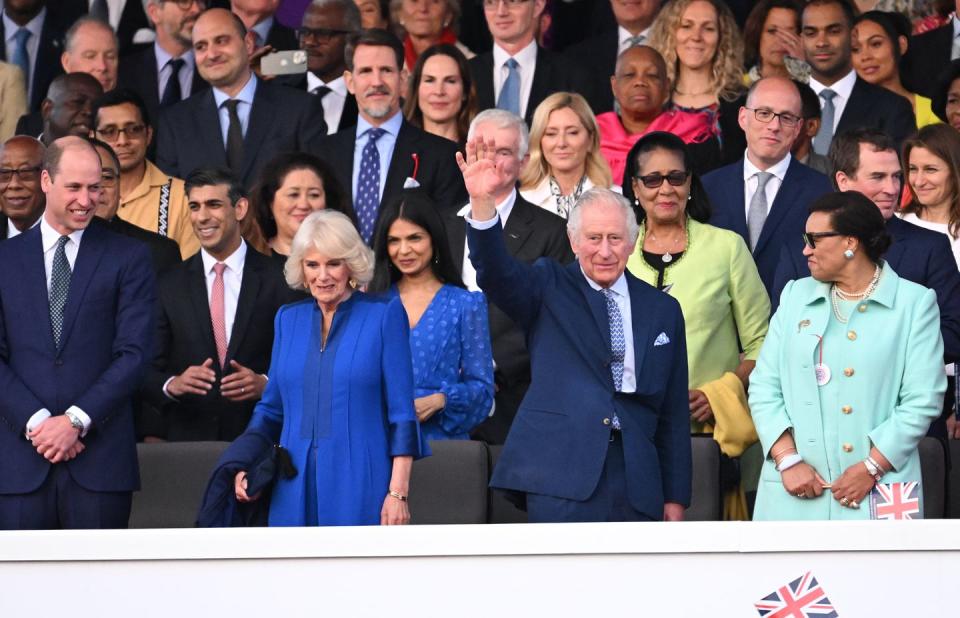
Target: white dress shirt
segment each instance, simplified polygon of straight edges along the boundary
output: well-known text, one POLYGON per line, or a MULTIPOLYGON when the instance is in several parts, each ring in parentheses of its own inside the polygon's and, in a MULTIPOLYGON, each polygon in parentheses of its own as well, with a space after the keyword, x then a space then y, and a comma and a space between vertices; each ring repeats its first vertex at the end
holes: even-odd
POLYGON ((772 173, 773 177, 768 180, 765 189, 765 193, 768 210, 768 216, 791 161, 792 156, 788 153, 781 161, 765 170, 761 170, 751 162, 749 156, 745 155, 743 175, 744 181, 744 205, 745 219, 749 221, 749 214, 750 204, 759 184, 758 174, 762 171, 772 173))
MULTIPOLYGON (((30 31, 31 35, 27 42, 26 46, 29 59, 30 72, 29 81, 25 84, 27 91, 27 102, 32 101, 32 86, 36 68, 39 45, 47 9, 43 7, 40 12, 23 27, 30 31)), ((16 33, 20 28, 4 11, 2 16, 5 35, 6 61, 12 64, 17 45, 16 40, 16 33)))
MULTIPOLYGON (((520 78, 520 116, 525 117, 532 88, 532 84, 536 66, 537 52, 536 40, 534 40, 512 57, 517 61, 520 78)), ((495 42, 493 48, 494 90, 494 103, 499 99, 500 93, 509 74, 509 69, 505 64, 511 56, 495 42)))
MULTIPOLYGON (((6 238, 11 239, 18 236, 22 233, 13 223, 13 222, 8 219, 7 224, 7 234, 6 238)), ((42 215, 34 223, 29 229, 37 226, 43 218, 42 215)))
MULTIPOLYGON (((195 69, 195 59, 192 50, 188 50, 180 57, 185 63, 181 68, 177 78, 180 83, 182 100, 188 98, 192 93, 192 87, 195 69)), ((154 42, 154 48, 157 64, 158 86, 158 94, 161 99, 172 74, 172 67, 168 66, 168 62, 174 57, 161 48, 158 43, 154 42)), ((151 120, 156 124, 156 118, 151 120)))
MULTIPOLYGON (((618 56, 629 48, 635 45, 628 42, 634 37, 634 36, 630 31, 618 25, 618 56)), ((649 38, 650 32, 650 28, 648 27, 640 32, 636 36, 643 37, 643 41, 639 45, 646 44, 649 38)))
MULTIPOLYGON (((46 214, 40 218, 40 228, 47 290, 49 295, 52 276, 52 270, 57 244, 61 236, 49 223, 46 214)), ((64 249, 71 271, 74 271, 81 241, 84 230, 78 230, 69 234, 69 241, 65 244, 64 249)), ((85 436, 91 425, 91 419, 83 410, 72 404, 66 411, 77 417, 83 425, 81 437, 85 436)), ((48 409, 44 408, 34 413, 27 422, 26 431, 31 431, 52 415, 48 409)))
POLYGON ((244 137, 246 136, 249 124, 249 119, 258 81, 252 73, 248 81, 236 96, 231 97, 219 89, 213 88, 212 90, 219 116, 221 133, 224 146, 226 148, 229 125, 229 112, 224 102, 232 98, 241 101, 237 106, 237 113, 240 120, 244 137))
MULTIPOLYGON (((846 105, 849 100, 857 78, 856 72, 852 69, 848 74, 836 82, 829 86, 820 83, 815 78, 811 77, 809 81, 810 86, 818 96, 824 89, 829 88, 837 93, 833 100, 835 110, 833 131, 836 132, 836 128, 843 114, 846 105)), ((821 110, 826 101, 820 96, 821 110)))
POLYGON ((953 35, 951 50, 951 61, 960 58, 960 18, 955 14, 951 20, 953 35))
MULTIPOLYGON (((490 229, 498 220, 505 227, 517 197, 517 192, 515 188, 503 201, 496 205, 498 216, 488 221, 479 222, 470 218, 471 207, 469 203, 458 212, 458 216, 464 217, 475 229, 490 229)), ((480 291, 476 278, 477 273, 469 257, 469 247, 465 238, 464 256, 462 268, 462 279, 465 287, 471 291, 480 291)))
MULTIPOLYGON (((106 0, 108 11, 108 21, 110 26, 111 26, 115 32, 117 29, 127 0, 106 0)), ((92 9, 95 0, 88 0, 88 10, 92 9)))
MULTIPOLYGON (((224 303, 226 340, 228 345, 231 339, 242 281, 247 248, 245 240, 241 242, 237 250, 223 261, 226 266, 223 276, 224 282, 224 303)), ((205 249, 201 248, 200 253, 204 268, 208 307, 210 302, 213 286, 216 276, 213 268, 219 261, 208 253, 205 249)))
POLYGON ((325 83, 313 73, 307 71, 307 92, 312 93, 318 88, 324 86, 330 88, 330 92, 323 97, 321 101, 328 135, 335 133, 340 123, 348 93, 343 75, 328 83, 325 83))
MULTIPOLYGON (((628 393, 636 392, 636 367, 635 350, 633 338, 631 302, 629 293, 629 289, 625 274, 621 273, 620 277, 610 286, 621 315, 625 341, 624 364, 621 388, 619 392, 628 393)), ((479 221, 469 217, 470 211, 461 210, 459 214, 463 214, 466 220, 474 229, 483 230, 491 228, 501 219, 498 205, 498 214, 489 220, 479 221)), ((603 288, 587 276, 581 266, 581 272, 591 288, 599 292, 603 288)), ((465 264, 470 261, 466 258, 465 264)))

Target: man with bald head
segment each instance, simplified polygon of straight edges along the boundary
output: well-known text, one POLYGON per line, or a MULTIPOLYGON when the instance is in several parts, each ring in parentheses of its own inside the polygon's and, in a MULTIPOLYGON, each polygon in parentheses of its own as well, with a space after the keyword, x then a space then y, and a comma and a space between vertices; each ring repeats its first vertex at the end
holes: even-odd
POLYGON ((38 224, 44 208, 45 199, 40 187, 41 166, 45 148, 39 140, 26 136, 14 136, 0 146, 0 241, 15 237, 38 224))
POLYGON ((65 72, 87 72, 98 80, 106 93, 116 87, 119 57, 117 36, 108 24, 95 17, 82 17, 73 24, 67 32, 65 39, 65 49, 60 59, 65 72))
POLYGON ((133 491, 139 487, 131 401, 149 360, 156 286, 147 248, 139 242, 110 232, 104 223, 92 224, 101 186, 101 164, 96 150, 83 138, 70 136, 51 142, 43 158, 39 184, 47 199, 39 225, 0 245, 0 298, 4 299, 0 322, 0 425, 0 529, 126 528, 133 491))
POLYGON ((711 224, 740 233, 751 251, 768 294, 772 289, 781 247, 804 233, 808 205, 818 197, 833 190, 826 176, 803 165, 791 157, 790 150, 803 124, 801 98, 796 85, 787 78, 771 77, 759 80, 750 87, 745 105, 739 111, 739 124, 746 134, 747 148, 743 159, 705 175, 702 181, 714 208, 711 224))
POLYGON ((239 178, 245 188, 249 189, 262 166, 281 151, 307 151, 314 140, 327 134, 319 99, 304 92, 258 79, 250 68, 249 59, 254 50, 254 36, 237 16, 223 9, 209 9, 198 17, 191 33, 197 69, 211 87, 163 110, 158 124, 157 165, 167 174, 181 179, 200 166, 226 166, 239 178))
POLYGON ((104 93, 99 82, 89 74, 77 72, 60 75, 52 82, 47 97, 41 105, 41 115, 43 122, 43 131, 39 139, 48 146, 57 139, 70 135, 82 137, 88 136, 93 127, 91 107, 93 101, 104 93))

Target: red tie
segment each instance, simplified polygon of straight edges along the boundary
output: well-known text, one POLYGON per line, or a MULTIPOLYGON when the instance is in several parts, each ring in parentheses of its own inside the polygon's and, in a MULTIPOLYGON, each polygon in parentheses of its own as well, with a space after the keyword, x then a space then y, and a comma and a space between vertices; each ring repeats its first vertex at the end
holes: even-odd
POLYGON ((216 263, 213 268, 215 272, 215 279, 212 287, 210 303, 211 322, 219 360, 221 368, 225 367, 227 348, 227 342, 225 316, 224 285, 223 273, 226 267, 225 263, 216 263))

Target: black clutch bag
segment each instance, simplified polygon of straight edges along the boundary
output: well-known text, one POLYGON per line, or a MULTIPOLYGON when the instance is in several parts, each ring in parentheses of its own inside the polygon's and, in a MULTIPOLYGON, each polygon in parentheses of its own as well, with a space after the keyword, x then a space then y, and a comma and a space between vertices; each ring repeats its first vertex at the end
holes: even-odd
POLYGON ((272 485, 278 478, 290 479, 296 476, 298 472, 292 462, 289 452, 279 444, 275 444, 252 466, 247 475, 248 486, 246 491, 248 496, 255 496, 272 485))

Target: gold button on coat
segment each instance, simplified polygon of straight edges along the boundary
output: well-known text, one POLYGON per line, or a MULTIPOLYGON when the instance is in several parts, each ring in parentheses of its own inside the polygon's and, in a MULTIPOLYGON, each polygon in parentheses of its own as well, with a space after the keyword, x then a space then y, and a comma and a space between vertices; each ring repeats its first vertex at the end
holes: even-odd
POLYGON ((844 451, 848 453, 852 452, 854 448, 852 444, 848 443, 844 443, 842 447, 844 451))
POLYGON ((852 407, 848 405, 843 405, 842 410, 843 414, 849 414, 853 411, 852 407))
POLYGON ((849 377, 853 376, 855 372, 853 368, 846 368, 842 371, 846 377, 849 377))
POLYGON ((852 341, 856 340, 857 336, 856 332, 851 330, 852 331, 848 331, 847 336, 848 339, 852 341))
POLYGON ((858 306, 858 312, 863 313, 867 311, 867 306, 866 304, 862 304, 858 306))

